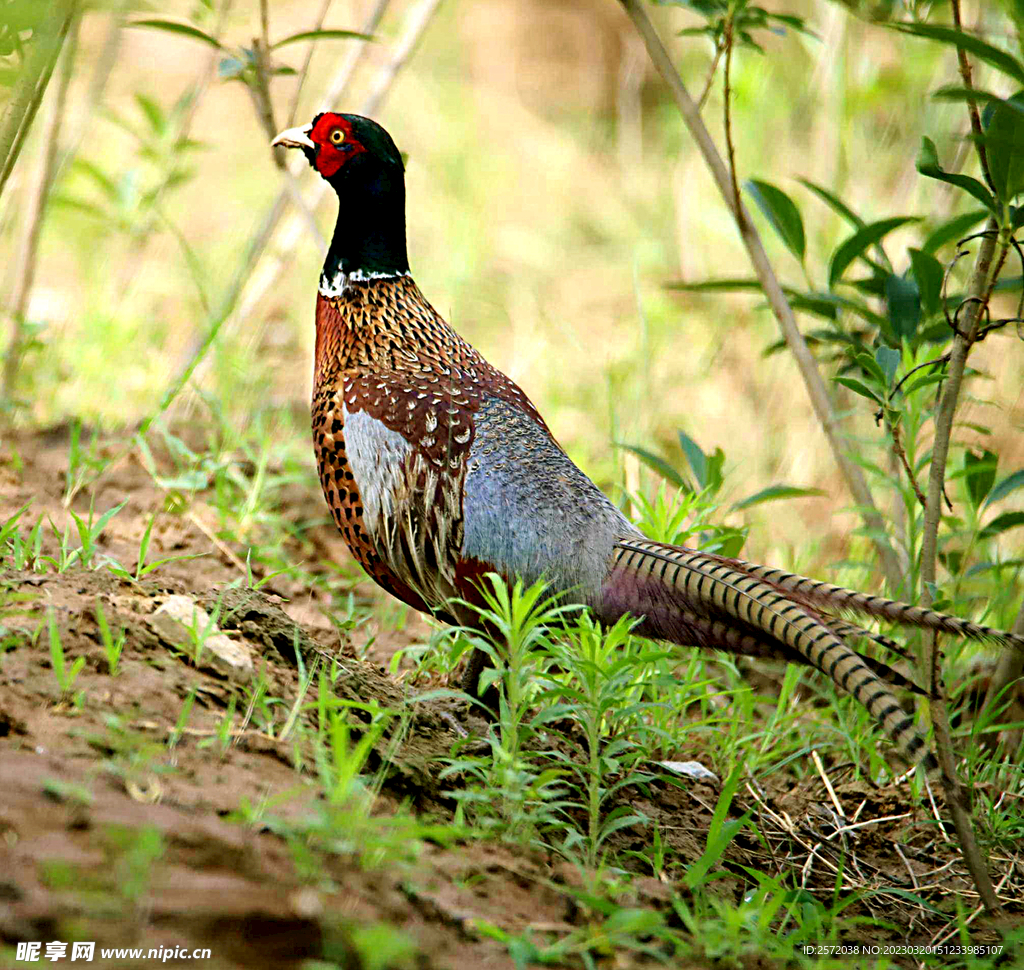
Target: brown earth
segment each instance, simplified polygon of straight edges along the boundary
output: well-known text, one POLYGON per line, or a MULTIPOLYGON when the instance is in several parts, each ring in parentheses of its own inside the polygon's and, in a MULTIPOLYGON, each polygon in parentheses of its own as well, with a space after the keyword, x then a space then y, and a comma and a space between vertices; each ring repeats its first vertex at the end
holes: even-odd
MULTIPOLYGON (((97 551, 134 571, 141 535, 156 512, 148 561, 168 556, 202 556, 167 563, 139 582, 119 579, 107 568, 16 570, 0 558, 0 966, 14 966, 18 942, 96 941, 95 966, 152 966, 148 948, 210 948, 212 967, 293 967, 318 958, 342 967, 499 968, 515 966, 502 933, 550 943, 583 930, 600 916, 588 902, 585 873, 553 854, 507 844, 418 835, 396 859, 343 839, 317 846, 311 863, 292 835, 310 813, 330 811, 314 765, 283 731, 300 689, 296 644, 308 666, 318 656, 338 666, 334 693, 353 702, 400 709, 412 688, 381 668, 397 649, 425 639, 430 630, 422 618, 339 636, 324 615, 331 595, 283 575, 248 590, 243 548, 220 538, 209 493, 191 495, 186 510, 166 508, 168 496, 133 453, 118 459, 70 504, 82 516, 128 502, 103 533, 97 551), (213 612, 253 671, 237 670, 205 649, 198 662, 154 612, 173 595, 213 612), (49 647, 55 630, 69 666, 81 657, 84 664, 68 697, 59 689, 49 647), (97 618, 101 609, 111 630, 127 634, 118 672, 110 676, 97 618), (142 947, 145 957, 101 960, 102 947, 142 947), (398 933, 408 940, 408 953, 386 956, 398 933), (237 700, 229 731, 223 728, 232 696, 237 700), (262 678, 263 690, 251 707, 253 680, 262 678)), ((780 875, 786 884, 830 907, 840 866, 846 893, 860 893, 845 915, 870 915, 893 926, 884 939, 876 925, 852 943, 930 942, 958 904, 973 910, 976 901, 954 845, 942 837, 931 813, 906 798, 905 788, 854 784, 840 767, 828 771, 838 799, 858 828, 838 834, 832 799, 819 776, 796 784, 777 773, 767 789, 748 779, 733 802, 732 818, 749 811, 756 829, 741 830, 727 849, 717 892, 735 902, 753 886, 746 869, 780 875)), ((485 728, 450 699, 417 703, 402 732, 381 736, 366 766, 381 781, 372 816, 449 824, 457 807, 448 793, 458 779, 436 780, 441 763, 459 738, 485 728)), ((69 435, 66 427, 43 433, 6 435, 0 453, 0 525, 30 500, 21 534, 42 514, 64 529, 69 435)), ((703 854, 717 787, 682 779, 623 790, 621 799, 657 822, 667 852, 689 865, 703 854)), ((308 565, 349 562, 313 488, 293 483, 277 499, 282 515, 307 524, 290 553, 308 565)), ((670 927, 680 925, 670 901, 684 867, 654 874, 640 861, 618 903, 659 912, 670 927)), ((1021 874, 1013 859, 993 859, 1012 920, 1022 920, 1021 874)), ((594 958, 602 968, 654 964, 654 958, 612 946, 594 958)), ((614 835, 614 850, 649 851, 652 829, 633 826, 614 835)), ((351 569, 354 596, 377 597, 351 569)), ((998 939, 978 918, 974 943, 998 939)), ((57 542, 44 526, 43 551, 57 558, 57 542)), ((98 457, 117 456, 119 442, 99 443, 98 457)), ((299 715, 315 734, 315 711, 299 715)), ((680 760, 701 758, 696 749, 677 753, 680 760)))

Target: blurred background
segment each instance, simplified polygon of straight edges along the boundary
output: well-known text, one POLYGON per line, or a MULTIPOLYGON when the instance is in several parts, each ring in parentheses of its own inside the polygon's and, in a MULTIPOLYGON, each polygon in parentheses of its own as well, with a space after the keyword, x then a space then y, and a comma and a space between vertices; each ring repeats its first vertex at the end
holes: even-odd
MULTIPOLYGON (((83 4, 0 203, 0 289, 4 302, 2 347, 10 347, 3 402, 8 451, 13 430, 76 424, 80 437, 198 427, 222 448, 244 448, 255 427, 269 453, 256 459, 316 489, 307 424, 319 242, 333 231, 337 203, 308 170, 284 175, 268 149, 268 103, 273 127, 306 122, 348 73, 352 79, 331 106, 353 112, 375 98, 375 114, 407 155, 409 252, 414 274, 424 293, 457 329, 531 395, 565 449, 614 498, 659 487, 660 479, 617 443, 636 444, 684 468, 678 428, 708 452, 724 449, 726 504, 777 482, 823 492, 730 515, 729 522, 752 527, 746 555, 810 570, 844 558, 856 520, 789 353, 764 354, 779 338, 774 320, 755 295, 673 292, 666 283, 752 275, 734 225, 623 11, 613 0, 270 0, 262 14, 258 0, 109 0, 83 4), (263 35, 273 44, 306 31, 363 31, 370 24, 374 43, 328 34, 267 50, 267 100, 260 101, 251 69, 263 35), (37 218, 41 172, 53 175, 37 218), (295 192, 307 199, 305 217, 289 202, 295 192), (155 18, 181 26, 137 26, 155 18)), ((783 281, 825 288, 827 255, 850 229, 796 179, 804 177, 832 190, 867 221, 899 213, 924 217, 890 236, 896 269, 906 268, 906 251, 964 202, 914 170, 922 132, 936 138, 941 158, 964 159, 968 126, 963 106, 926 96, 957 77, 953 50, 887 31, 840 4, 783 0, 777 12, 805 17, 808 32, 763 30, 732 59, 733 130, 739 178, 768 178, 800 202, 808 237, 806 270, 755 213, 783 281)), ((967 402, 961 414, 967 441, 984 425, 1004 470, 1024 460, 1024 359, 1014 342, 994 337, 977 348, 971 363, 987 374, 984 398, 967 402)), ((703 91, 715 51, 707 37, 672 35, 704 23, 683 6, 649 6, 694 97, 703 91)), ((864 399, 839 395, 845 430, 856 441, 880 435, 864 399)), ((720 69, 707 93, 704 119, 721 142, 723 101, 720 69)), ((2 0, 10 39, 21 19, 38 16, 37 0, 2 0)), ((18 52, 7 42, 3 92, 9 98, 17 79, 18 52)), ((984 9, 972 3, 964 18, 983 27, 984 9)), ((189 480, 169 483, 189 498, 189 480)))

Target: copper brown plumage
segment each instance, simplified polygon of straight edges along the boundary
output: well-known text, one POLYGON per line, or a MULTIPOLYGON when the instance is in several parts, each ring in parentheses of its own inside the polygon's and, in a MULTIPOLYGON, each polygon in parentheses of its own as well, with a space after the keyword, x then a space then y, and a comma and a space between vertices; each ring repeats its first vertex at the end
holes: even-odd
POLYGON ((474 438, 475 416, 484 398, 502 400, 525 410, 546 429, 542 419, 522 390, 464 341, 431 308, 410 276, 352 282, 337 296, 318 295, 314 390, 312 417, 315 454, 324 492, 336 522, 358 561, 378 584, 416 608, 449 614, 444 602, 456 596, 474 597, 474 581, 485 571, 461 557, 461 491, 466 462, 474 438), (395 484, 402 494, 419 498, 402 504, 408 518, 381 516, 379 535, 373 535, 364 522, 364 508, 346 452, 345 418, 364 413, 411 444, 413 460, 404 464, 395 484), (382 557, 381 546, 391 553, 382 557))
POLYGON ((338 222, 321 276, 316 312, 316 350, 313 419, 314 446, 325 498, 355 557, 378 584, 413 607, 463 622, 474 620, 452 603, 454 597, 474 599, 478 580, 487 571, 529 583, 544 578, 559 595, 590 607, 606 623, 632 613, 642 634, 679 643, 811 664, 864 704, 907 760, 935 766, 924 741, 886 683, 913 687, 885 665, 857 654, 849 644, 864 636, 891 647, 892 641, 833 615, 850 610, 968 636, 994 638, 1024 649, 1024 639, 950 617, 757 565, 646 539, 567 457, 524 392, 469 345, 431 308, 409 275, 404 224, 404 165, 389 135, 368 118, 328 113, 279 136, 276 143, 299 148, 340 197, 338 222))

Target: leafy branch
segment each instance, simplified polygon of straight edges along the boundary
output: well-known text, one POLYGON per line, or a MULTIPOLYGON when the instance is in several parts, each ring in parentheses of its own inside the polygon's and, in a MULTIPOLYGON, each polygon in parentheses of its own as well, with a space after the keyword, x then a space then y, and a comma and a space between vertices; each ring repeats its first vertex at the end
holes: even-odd
POLYGON ((620 0, 643 40, 654 65, 671 91, 674 100, 735 220, 755 273, 756 280, 765 295, 781 329, 784 340, 794 356, 813 408, 841 473, 856 503, 878 552, 889 585, 897 591, 903 584, 900 564, 886 536, 884 525, 862 472, 846 453, 839 436, 839 421, 819 371, 817 363, 796 323, 792 308, 769 260, 748 212, 734 189, 734 176, 723 160, 679 74, 639 0, 620 0))

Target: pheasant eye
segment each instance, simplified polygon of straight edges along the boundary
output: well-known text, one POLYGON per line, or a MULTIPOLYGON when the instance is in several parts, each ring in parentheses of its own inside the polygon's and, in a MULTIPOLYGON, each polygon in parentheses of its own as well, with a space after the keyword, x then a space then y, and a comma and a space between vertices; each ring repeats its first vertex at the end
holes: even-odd
POLYGON ((337 145, 342 144, 345 139, 345 135, 343 129, 337 128, 330 132, 329 139, 332 144, 337 145))

